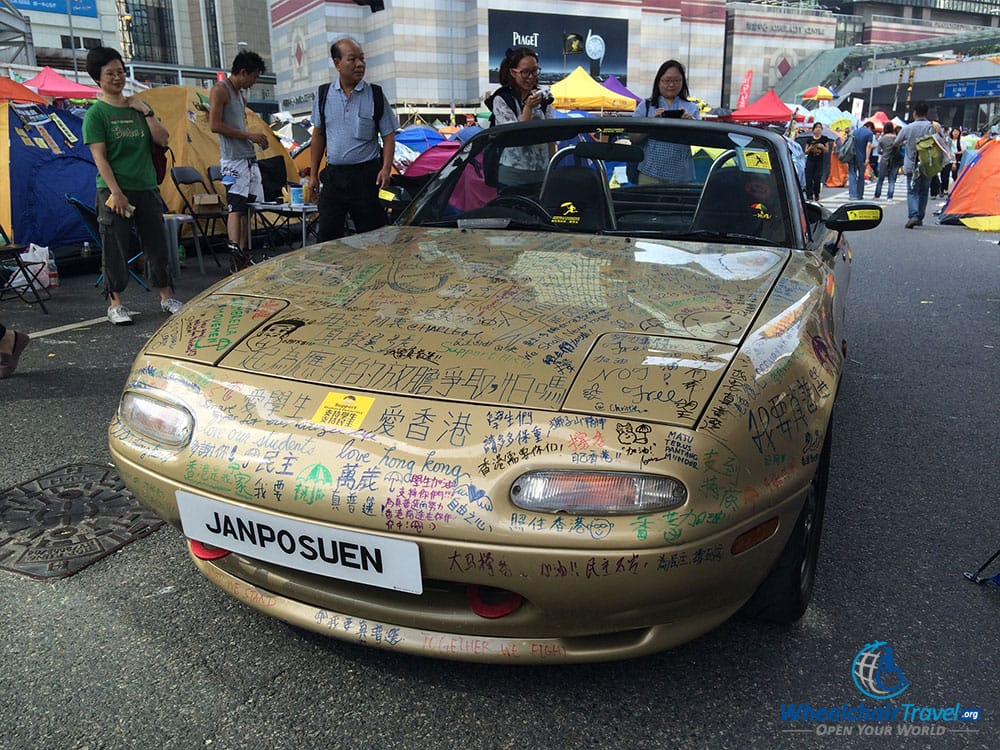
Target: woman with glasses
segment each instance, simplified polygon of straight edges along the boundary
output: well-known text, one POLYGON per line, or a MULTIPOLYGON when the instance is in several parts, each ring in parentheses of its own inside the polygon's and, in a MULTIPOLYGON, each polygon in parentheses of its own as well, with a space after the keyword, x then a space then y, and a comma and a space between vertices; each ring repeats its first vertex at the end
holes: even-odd
MULTIPOLYGON (((486 98, 485 103, 492 113, 490 120, 491 125, 551 118, 551 98, 537 88, 540 71, 536 50, 529 47, 518 47, 507 50, 499 69, 500 88, 486 98)), ((500 157, 498 176, 501 186, 540 183, 552 151, 543 144, 538 145, 505 149, 500 157)))
MULTIPOLYGON (((679 61, 670 59, 661 64, 654 80, 651 97, 639 103, 633 113, 633 117, 675 117, 685 119, 700 119, 698 105, 688 100, 689 94, 684 67, 679 61)), ((689 182, 694 180, 694 163, 689 147, 644 137, 633 137, 633 143, 644 146, 645 158, 638 165, 638 184, 655 184, 665 182, 689 182)))
POLYGON ((148 104, 136 97, 125 95, 126 74, 121 54, 112 48, 96 47, 88 52, 86 63, 88 72, 101 89, 98 101, 88 109, 83 121, 83 136, 90 149, 98 170, 96 207, 100 229, 105 288, 104 292, 109 304, 106 316, 113 325, 129 325, 134 321, 122 301, 122 293, 129 282, 128 263, 131 246, 131 231, 134 226, 144 252, 152 285, 159 288, 161 311, 172 315, 181 309, 182 303, 172 297, 163 216, 163 206, 150 149, 150 142, 166 147, 170 135, 148 104))

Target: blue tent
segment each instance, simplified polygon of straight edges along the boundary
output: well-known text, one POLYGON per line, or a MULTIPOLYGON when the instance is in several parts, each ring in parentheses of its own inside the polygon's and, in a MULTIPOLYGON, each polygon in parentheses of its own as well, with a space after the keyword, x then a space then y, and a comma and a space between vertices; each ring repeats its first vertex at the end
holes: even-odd
POLYGON ((482 131, 483 128, 478 125, 468 125, 455 132, 451 137, 452 139, 457 140, 463 143, 477 133, 482 131))
POLYGON ((9 211, 9 227, 14 239, 20 243, 32 243, 53 248, 64 245, 81 243, 89 238, 86 228, 75 211, 68 210, 63 195, 68 192, 90 206, 95 203, 97 170, 88 147, 82 141, 82 118, 68 111, 47 105, 0 102, 0 138, 9 149, 9 163, 0 167, 0 196, 9 197, 9 204, 0 208, 0 217, 9 211))
POLYGON ((397 142, 401 143, 418 152, 421 153, 431 147, 446 140, 444 136, 436 130, 426 125, 413 125, 396 131, 395 137, 397 142))

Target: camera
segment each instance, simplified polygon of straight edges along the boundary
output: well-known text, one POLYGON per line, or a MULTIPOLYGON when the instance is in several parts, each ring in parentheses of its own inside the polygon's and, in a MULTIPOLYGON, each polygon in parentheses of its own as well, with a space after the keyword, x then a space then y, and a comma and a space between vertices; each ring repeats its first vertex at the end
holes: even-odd
POLYGON ((540 104, 543 106, 548 106, 553 104, 554 100, 554 96, 548 88, 543 89, 538 89, 531 93, 536 94, 541 96, 540 104))

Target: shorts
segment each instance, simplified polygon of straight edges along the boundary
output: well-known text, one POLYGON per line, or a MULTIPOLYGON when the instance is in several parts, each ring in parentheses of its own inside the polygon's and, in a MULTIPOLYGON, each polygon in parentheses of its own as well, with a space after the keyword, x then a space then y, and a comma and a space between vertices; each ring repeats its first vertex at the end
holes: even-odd
POLYGON ((247 204, 262 201, 263 197, 263 189, 261 175, 256 159, 239 159, 237 160, 221 160, 220 165, 223 183, 227 189, 227 207, 230 212, 241 213, 247 213, 247 204))

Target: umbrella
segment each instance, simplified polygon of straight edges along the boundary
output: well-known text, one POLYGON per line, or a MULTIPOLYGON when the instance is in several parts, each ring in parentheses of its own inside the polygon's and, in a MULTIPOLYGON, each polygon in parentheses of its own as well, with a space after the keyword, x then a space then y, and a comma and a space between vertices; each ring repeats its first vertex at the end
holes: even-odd
POLYGON ((7 100, 20 103, 27 103, 46 104, 45 99, 21 84, 6 77, 0 77, 0 100, 7 100))
POLYGON ((836 91, 823 86, 813 86, 799 93, 798 96, 805 101, 831 100, 839 96, 836 91))
POLYGON ((830 129, 839 130, 856 127, 859 123, 857 119, 848 112, 840 110, 835 107, 824 107, 811 111, 811 122, 820 122, 830 129))

